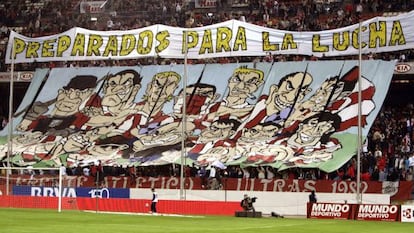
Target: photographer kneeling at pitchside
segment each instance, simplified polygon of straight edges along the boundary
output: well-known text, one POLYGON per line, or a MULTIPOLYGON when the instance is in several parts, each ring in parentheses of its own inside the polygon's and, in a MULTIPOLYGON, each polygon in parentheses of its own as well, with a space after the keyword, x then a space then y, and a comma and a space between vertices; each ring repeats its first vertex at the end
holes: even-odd
POLYGON ((240 204, 244 211, 253 211, 253 216, 255 216, 255 209, 253 205, 253 204, 256 200, 258 198, 254 197, 251 197, 253 198, 249 197, 246 193, 240 204))

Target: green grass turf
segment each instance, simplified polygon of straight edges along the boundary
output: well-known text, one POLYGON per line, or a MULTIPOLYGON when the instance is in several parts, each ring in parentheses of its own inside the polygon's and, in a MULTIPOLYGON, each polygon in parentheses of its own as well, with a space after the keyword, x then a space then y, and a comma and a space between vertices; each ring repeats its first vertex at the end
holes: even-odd
POLYGON ((400 233, 413 232, 414 227, 414 223, 367 221, 341 220, 328 220, 296 218, 243 218, 215 216, 153 216, 121 214, 111 213, 112 214, 103 213, 72 211, 64 211, 60 213, 54 210, 0 208, 0 232, 5 233, 101 233, 164 233, 168 232, 191 233, 238 233, 249 232, 258 233, 262 232, 283 233, 300 233, 305 232, 314 233, 338 233, 342 232, 347 233, 353 232, 362 233, 386 233, 393 232, 400 233))

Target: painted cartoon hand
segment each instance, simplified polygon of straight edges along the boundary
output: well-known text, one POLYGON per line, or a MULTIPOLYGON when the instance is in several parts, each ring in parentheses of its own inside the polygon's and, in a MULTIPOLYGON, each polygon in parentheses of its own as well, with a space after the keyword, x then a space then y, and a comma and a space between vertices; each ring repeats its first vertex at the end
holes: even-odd
POLYGON ((49 103, 44 103, 39 101, 35 101, 32 106, 28 111, 25 117, 25 119, 31 120, 35 120, 36 119, 40 116, 44 114, 49 110, 48 105, 49 107, 49 103))
POLYGON ((80 111, 84 114, 90 117, 101 116, 105 115, 104 114, 102 108, 91 106, 87 106, 85 107, 80 111))

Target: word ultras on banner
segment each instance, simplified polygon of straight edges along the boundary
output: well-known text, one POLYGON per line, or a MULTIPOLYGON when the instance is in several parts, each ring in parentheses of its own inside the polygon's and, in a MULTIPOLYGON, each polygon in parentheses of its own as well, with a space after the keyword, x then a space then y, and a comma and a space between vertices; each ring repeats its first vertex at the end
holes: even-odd
MULTIPOLYGON (((13 41, 15 52, 15 59, 22 62, 32 60, 44 61, 49 59, 68 60, 101 58, 99 59, 112 58, 117 59, 149 56, 182 57, 188 48, 189 58, 195 58, 227 56, 235 55, 240 56, 263 55, 268 52, 287 53, 310 54, 319 56, 324 55, 343 55, 354 53, 359 47, 359 39, 360 29, 365 36, 360 48, 381 50, 382 48, 399 50, 401 46, 408 46, 403 26, 400 20, 371 22, 361 27, 356 26, 333 30, 307 33, 283 31, 257 26, 245 23, 236 26, 226 23, 191 29, 177 28, 162 26, 144 28, 140 30, 100 32, 76 28, 67 32, 53 36, 34 38, 28 38, 14 33, 13 41)), ((12 57, 9 49, 8 59, 12 57)))

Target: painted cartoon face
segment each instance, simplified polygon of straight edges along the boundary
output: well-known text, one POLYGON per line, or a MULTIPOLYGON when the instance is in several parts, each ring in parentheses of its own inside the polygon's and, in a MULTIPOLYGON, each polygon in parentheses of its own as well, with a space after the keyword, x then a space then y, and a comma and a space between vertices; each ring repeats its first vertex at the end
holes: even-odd
POLYGON ((301 101, 308 92, 310 91, 309 86, 313 80, 309 74, 297 73, 296 74, 289 76, 283 81, 279 85, 275 92, 277 92, 274 98, 274 105, 279 109, 283 109, 291 106, 297 101, 301 101), (303 83, 302 81, 303 78, 303 83))
MULTIPOLYGON (((213 100, 215 95, 214 91, 212 87, 198 87, 194 90, 195 86, 191 86, 186 88, 186 96, 188 105, 186 106, 186 110, 187 114, 192 115, 199 115, 203 110, 204 112, 209 105, 210 105, 213 100)), ((182 112, 182 108, 184 104, 184 103, 181 92, 180 94, 176 100, 174 106, 174 113, 179 114, 183 113, 182 112)))
POLYGON ((242 134, 242 136, 237 140, 240 142, 251 143, 259 141, 265 141, 273 138, 279 130, 280 129, 278 126, 274 125, 264 125, 258 124, 251 128, 244 128, 242 134))
POLYGON ((80 90, 71 88, 66 90, 61 88, 58 92, 58 94, 55 105, 55 115, 63 116, 67 116, 72 115, 79 111, 81 104, 85 102, 92 94, 93 93, 93 89, 88 89, 80 90))
POLYGON ((307 108, 312 108, 312 105, 314 108, 319 107, 324 107, 327 103, 330 98, 331 101, 336 99, 341 93, 343 88, 343 82, 337 82, 337 79, 329 79, 322 83, 322 85, 318 89, 309 99, 307 104, 308 104, 307 108), (331 95, 332 91, 334 91, 335 92, 331 95))
POLYGON ((229 90, 228 97, 232 97, 232 96, 244 99, 249 97, 253 95, 253 94, 259 87, 263 82, 263 80, 259 71, 250 69, 237 69, 229 80, 229 82, 228 86, 229 90))
POLYGON ((319 121, 318 118, 313 118, 311 119, 305 123, 300 124, 299 128, 296 133, 292 136, 289 142, 293 142, 297 145, 304 146, 315 146, 325 134, 335 131, 335 129, 333 126, 333 121, 319 121))
POLYGON ((150 146, 161 145, 159 146, 165 145, 169 145, 177 142, 180 141, 181 132, 179 130, 175 129, 174 129, 170 132, 169 132, 162 134, 158 134, 144 135, 139 138, 144 146, 150 146))
POLYGON ((261 133, 260 133, 263 127, 262 125, 255 125, 254 127, 250 128, 243 128, 242 135, 240 139, 239 140, 247 142, 251 142, 255 141, 260 137, 261 133))
POLYGON ((152 102, 154 103, 161 102, 163 103, 169 101, 172 96, 179 83, 180 77, 177 73, 173 72, 163 72, 155 75, 152 80, 148 85, 148 87, 146 91, 146 97, 148 102, 152 102))
POLYGON ((134 81, 134 74, 130 73, 123 73, 125 74, 120 74, 113 76, 108 79, 104 85, 104 95, 102 99, 102 105, 112 107, 128 101, 133 93, 134 81))
POLYGON ((229 138, 234 133, 233 126, 234 125, 230 124, 220 123, 216 121, 212 123, 210 127, 203 130, 200 135, 199 140, 201 140, 201 142, 209 142, 217 140, 223 140, 229 138))

